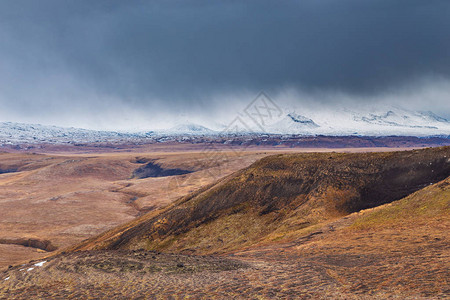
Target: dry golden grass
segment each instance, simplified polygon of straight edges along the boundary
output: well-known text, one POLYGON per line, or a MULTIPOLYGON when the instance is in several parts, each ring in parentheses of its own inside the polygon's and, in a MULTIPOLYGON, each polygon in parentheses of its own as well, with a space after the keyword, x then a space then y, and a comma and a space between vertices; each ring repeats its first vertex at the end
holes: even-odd
MULTIPOLYGON (((49 240, 60 249, 62 249, 131 220, 145 212, 163 207, 185 194, 210 183, 218 178, 229 174, 265 155, 261 152, 249 152, 237 157, 228 156, 229 161, 213 161, 208 166, 199 165, 199 160, 205 159, 205 154, 197 152, 170 152, 164 153, 129 153, 49 155, 16 153, 0 153, 0 170, 15 171, 0 174, 0 240, 27 239, 49 240), (155 178, 135 179, 131 178, 133 171, 143 165, 135 162, 138 157, 155 160, 165 167, 176 167, 192 169, 196 172, 187 175, 155 178)), ((0 245, 0 269, 12 264, 25 262, 29 260, 49 255, 35 248, 17 249, 22 246, 0 245)))
POLYGON ((183 254, 163 254, 142 250, 92 251, 57 254, 16 245, 0 245, 0 265, 25 263, 0 273, 0 298, 24 299, 155 298, 236 299, 311 298, 351 299, 370 298, 428 299, 449 297, 449 273, 449 178, 419 191, 399 201, 352 213, 361 207, 361 188, 375 188, 375 197, 368 197, 371 207, 386 201, 386 191, 396 195, 416 190, 423 182, 414 178, 426 178, 432 181, 448 173, 449 147, 404 153, 354 154, 293 154, 268 157, 235 174, 230 174, 275 151, 248 151, 241 155, 205 168, 198 160, 204 158, 202 153, 185 151, 179 152, 125 153, 45 155, 0 154, 0 169, 17 168, 17 172, 0 174, 0 239, 13 238, 49 239, 61 249, 85 238, 92 237, 74 249, 106 248, 111 247, 163 249, 183 254), (142 164, 136 163, 137 158, 156 159, 163 167, 193 169, 192 176, 133 179, 130 174, 142 164), (32 266, 38 261, 26 263, 43 257, 48 261, 41 267, 32 266), (124 244, 115 244, 125 232, 131 233, 124 244), (218 204, 235 200, 234 205, 216 210, 218 204), (217 253, 212 257, 185 255, 191 253, 217 253), (121 225, 100 235, 95 235, 120 223, 121 225), (151 211, 137 218, 146 209, 151 211), (412 183, 415 187, 404 189, 412 183))
POLYGON ((143 249, 202 254, 221 253, 273 239, 287 239, 294 232, 369 207, 373 207, 402 198, 428 184, 445 178, 450 172, 450 147, 403 152, 350 154, 336 153, 321 153, 276 155, 263 158, 250 166, 218 182, 207 189, 200 190, 180 199, 156 214, 149 215, 94 238, 73 249, 143 249))
POLYGON ((427 224, 433 222, 447 224, 450 222, 450 178, 437 184, 423 189, 401 200, 391 204, 376 208, 371 211, 366 212, 351 225, 349 229, 362 230, 386 228, 388 229, 393 227, 398 228, 398 226, 411 227, 425 224, 420 224, 420 222, 426 222, 427 224))
POLYGON ((214 257, 167 254, 149 251, 91 251, 62 254, 51 258, 41 267, 32 266, 35 262, 12 268, 0 276, 0 297, 19 299, 31 298, 64 299, 114 298, 149 299, 191 298, 200 299, 299 299, 445 299, 449 297, 450 259, 448 236, 450 221, 443 205, 449 201, 450 177, 443 181, 419 191, 401 200, 316 225, 312 231, 299 230, 295 239, 288 242, 273 242, 264 246, 255 246, 214 257), (381 216, 396 216, 400 207, 409 211, 404 218, 388 217, 389 224, 368 221, 381 216), (356 224, 370 224, 363 228, 356 224))

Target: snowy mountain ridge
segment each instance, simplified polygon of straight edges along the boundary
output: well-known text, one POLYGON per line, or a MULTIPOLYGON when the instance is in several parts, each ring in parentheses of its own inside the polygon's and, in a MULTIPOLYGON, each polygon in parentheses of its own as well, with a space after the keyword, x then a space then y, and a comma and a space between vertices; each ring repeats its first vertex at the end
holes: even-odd
MULTIPOLYGON (((378 136, 450 136, 450 121, 430 111, 409 111, 396 108, 385 111, 356 112, 351 110, 331 111, 302 111, 302 115, 292 110, 287 111, 264 126, 252 123, 252 120, 243 119, 244 129, 240 134, 250 134, 255 135, 262 134, 305 135, 326 135, 343 136, 347 135, 378 136)), ((202 125, 189 122, 179 124, 169 129, 162 130, 131 132, 103 131, 90 130, 86 129, 8 122, 0 122, 0 144, 37 143, 79 143, 135 141, 145 139, 152 139, 159 140, 163 137, 221 136, 233 133, 222 130, 231 126, 224 125, 214 130, 202 125)))
POLYGON ((125 139, 142 138, 149 135, 146 133, 124 133, 113 131, 100 131, 77 128, 70 128, 54 126, 50 126, 37 124, 31 124, 8 122, 0 122, 0 144, 33 143, 64 143, 73 142, 77 143, 88 142, 101 142, 125 140, 125 139))
POLYGON ((189 122, 185 123, 179 124, 171 128, 164 130, 158 130, 154 131, 155 135, 206 135, 213 134, 216 132, 215 131, 201 125, 189 122))

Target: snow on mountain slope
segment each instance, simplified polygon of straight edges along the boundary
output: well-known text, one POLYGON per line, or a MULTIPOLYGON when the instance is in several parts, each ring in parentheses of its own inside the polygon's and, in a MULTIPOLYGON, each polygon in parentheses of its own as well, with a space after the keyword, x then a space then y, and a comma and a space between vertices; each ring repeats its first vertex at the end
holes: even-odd
POLYGON ((356 120, 384 126, 409 127, 414 128, 421 128, 438 129, 438 125, 433 123, 447 122, 448 121, 440 117, 436 118, 429 114, 416 113, 410 114, 398 114, 390 110, 384 114, 378 115, 371 113, 369 115, 363 116, 359 119, 356 120))
POLYGON ((143 139, 163 141, 162 137, 167 136, 176 137, 176 140, 180 140, 184 136, 199 136, 215 134, 215 132, 203 126, 192 123, 182 124, 176 126, 170 129, 154 131, 125 132, 107 131, 100 131, 75 128, 68 128, 53 126, 48 126, 37 124, 29 124, 9 122, 0 122, 0 145, 5 144, 36 143, 56 143, 54 144, 67 143, 120 142, 127 142, 138 141, 143 139))
POLYGON ((366 131, 375 131, 382 134, 403 135, 446 135, 450 134, 450 121, 438 116, 431 112, 417 112, 405 110, 398 108, 394 108, 385 112, 380 111, 363 114, 353 113, 353 117, 357 124, 364 124, 366 131))
POLYGON ((290 112, 285 115, 280 121, 276 122, 272 125, 266 127, 265 131, 269 133, 288 134, 294 133, 297 134, 312 132, 312 128, 313 129, 320 127, 313 120, 302 115, 298 114, 294 112, 290 112))
POLYGON ((216 132, 204 126, 198 124, 187 122, 188 123, 179 124, 169 129, 156 131, 155 132, 156 135, 208 135, 215 134, 216 132))
POLYGON ((374 109, 366 111, 357 111, 344 109, 338 110, 302 110, 302 114, 313 121, 318 127, 301 130, 294 133, 301 134, 345 135, 369 135, 373 136, 394 135, 419 136, 446 135, 450 135, 450 122, 444 118, 438 116, 431 112, 419 112, 404 110, 400 108, 391 108, 387 110, 374 109))
POLYGON ((430 111, 422 112, 409 111, 394 107, 386 110, 375 109, 363 111, 356 111, 343 108, 330 110, 321 108, 314 109, 308 108, 303 108, 294 110, 290 109, 285 111, 277 120, 271 120, 264 125, 256 125, 251 120, 245 120, 246 124, 253 132, 260 133, 285 134, 312 135, 364 135, 377 136, 396 135, 417 136, 450 135, 450 122, 430 111))
POLYGON ((53 126, 48 126, 36 124, 29 124, 9 122, 0 122, 0 144, 31 143, 64 143, 73 142, 77 143, 86 142, 103 142, 145 137, 146 133, 123 133, 111 131, 99 131, 76 128, 68 128, 53 126))
MULTIPOLYGON (((346 109, 336 110, 287 110, 277 119, 265 126, 253 124, 254 120, 242 120, 245 124, 245 131, 239 135, 251 134, 316 135, 330 135, 343 136, 347 135, 388 136, 392 135, 403 136, 450 136, 450 122, 430 111, 410 111, 397 108, 392 108, 385 110, 355 111, 346 109)), ((8 122, 0 122, 0 144, 41 143, 81 143, 104 142, 122 142, 139 141, 143 139, 158 141, 181 140, 189 140, 196 136, 220 136, 226 134, 233 135, 234 126, 238 123, 233 123, 228 126, 224 125, 215 131, 201 125, 189 122, 180 124, 166 130, 135 132, 98 131, 82 129, 8 122), (227 131, 231 127, 233 130, 227 131)))

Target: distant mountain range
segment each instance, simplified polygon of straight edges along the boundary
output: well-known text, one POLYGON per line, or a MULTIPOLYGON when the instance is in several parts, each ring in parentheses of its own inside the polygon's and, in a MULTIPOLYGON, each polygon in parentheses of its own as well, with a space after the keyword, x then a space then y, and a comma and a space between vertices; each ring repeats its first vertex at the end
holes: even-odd
POLYGON ((194 123, 183 123, 169 129, 161 130, 132 132, 100 131, 75 128, 68 128, 53 126, 7 122, 0 122, 0 144, 37 143, 83 143, 132 141, 146 139, 156 139, 163 142, 165 138, 176 137, 181 138, 191 138, 195 136, 230 136, 234 134, 245 135, 271 134, 276 135, 299 135, 308 136, 321 135, 344 136, 350 135, 369 136, 442 136, 446 137, 450 136, 450 122, 430 111, 409 111, 397 108, 393 108, 385 111, 357 112, 344 109, 338 112, 334 111, 311 111, 300 114, 294 111, 286 111, 278 117, 262 123, 258 123, 258 119, 246 118, 240 118, 240 126, 222 124, 213 129, 194 123))
POLYGON ((406 136, 430 136, 441 135, 446 136, 450 135, 450 122, 446 119, 441 117, 430 111, 411 111, 398 108, 393 108, 383 111, 367 111, 363 112, 353 111, 348 109, 323 111, 319 110, 315 111, 307 110, 301 113, 291 110, 287 110, 278 118, 269 122, 262 126, 256 126, 250 121, 246 121, 247 126, 251 128, 250 132, 276 134, 315 135, 331 135, 336 136, 351 135, 374 136, 387 136, 391 135, 406 136))

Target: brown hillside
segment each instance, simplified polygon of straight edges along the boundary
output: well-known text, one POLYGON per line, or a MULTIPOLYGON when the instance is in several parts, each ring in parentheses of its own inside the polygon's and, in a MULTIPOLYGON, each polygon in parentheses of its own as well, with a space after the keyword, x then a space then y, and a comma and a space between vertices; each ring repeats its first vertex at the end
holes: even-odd
POLYGON ((350 154, 334 153, 319 153, 276 155, 264 158, 208 188, 185 197, 163 210, 152 213, 83 243, 72 249, 148 249, 192 253, 211 253, 224 252, 252 245, 270 237, 284 238, 291 232, 298 230, 363 209, 373 207, 400 199, 426 186, 450 176, 450 147, 438 148, 399 152, 350 154))
POLYGON ((248 151, 238 156, 232 156, 225 152, 217 156, 229 159, 215 160, 204 164, 200 163, 208 158, 201 152, 173 152, 132 153, 80 154, 65 154, 51 155, 24 153, 0 153, 0 271, 6 267, 48 255, 56 248, 60 250, 79 243, 86 239, 134 219, 138 216, 155 209, 166 206, 186 194, 215 181, 215 178, 228 175, 266 155, 265 151, 253 152, 248 151), (150 162, 157 164, 164 177, 133 178, 136 172, 146 166, 150 162), (194 171, 188 174, 176 175, 172 172, 177 169, 194 171))
MULTIPOLYGON (((154 251, 116 250, 84 251, 62 254, 12 267, 0 274, 0 298, 11 299, 102 299, 107 298, 116 299, 179 299, 183 298, 206 299, 432 299, 448 299, 450 295, 449 253, 450 205, 450 177, 444 180, 424 188, 398 201, 353 213, 344 217, 331 220, 290 233, 295 237, 288 242, 274 241, 266 245, 248 248, 217 256, 205 256, 161 253, 154 251)), ((147 215, 147 221, 155 216, 147 215)))

